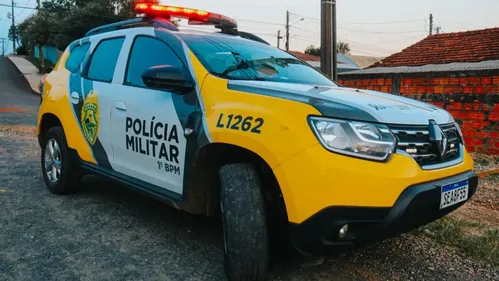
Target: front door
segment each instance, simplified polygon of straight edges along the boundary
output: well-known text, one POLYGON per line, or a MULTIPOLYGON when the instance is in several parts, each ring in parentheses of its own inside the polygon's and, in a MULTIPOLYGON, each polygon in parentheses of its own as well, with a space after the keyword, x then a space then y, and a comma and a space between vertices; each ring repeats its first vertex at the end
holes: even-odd
POLYGON ((142 182, 150 184, 152 188, 160 188, 159 192, 172 193, 176 195, 182 194, 185 168, 187 142, 183 128, 189 116, 194 110, 194 104, 189 105, 184 102, 185 97, 173 93, 146 88, 141 76, 144 71, 151 67, 161 65, 173 65, 179 67, 185 67, 174 52, 165 42, 150 36, 138 35, 133 41, 122 87, 119 92, 115 93, 115 102, 111 110, 112 143, 114 156, 112 164, 115 171, 122 173, 142 182))

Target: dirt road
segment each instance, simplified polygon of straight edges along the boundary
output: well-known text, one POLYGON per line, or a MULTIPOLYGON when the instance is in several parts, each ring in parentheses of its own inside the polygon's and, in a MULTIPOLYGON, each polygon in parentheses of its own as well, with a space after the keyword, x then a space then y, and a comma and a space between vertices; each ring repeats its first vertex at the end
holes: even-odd
MULTIPOLYGON (((76 194, 65 196, 53 196, 46 189, 41 175, 39 161, 40 156, 34 128, 39 97, 30 92, 10 62, 0 57, 0 280, 12 281, 31 280, 149 280, 225 280, 223 272, 223 254, 220 241, 220 232, 214 220, 185 214, 98 177, 87 178, 85 189, 76 194)), ((297 254, 276 261, 271 269, 270 280, 322 281, 331 280, 499 280, 499 269, 464 257, 424 236, 405 235, 376 245, 325 259, 323 265, 304 267, 309 261, 297 254)))

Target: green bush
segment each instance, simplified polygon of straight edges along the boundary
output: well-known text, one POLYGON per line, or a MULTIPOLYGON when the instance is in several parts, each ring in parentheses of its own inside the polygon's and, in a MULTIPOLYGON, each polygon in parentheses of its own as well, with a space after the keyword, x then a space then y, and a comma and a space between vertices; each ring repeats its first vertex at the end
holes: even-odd
POLYGON ((28 53, 26 47, 23 45, 22 45, 16 48, 16 54, 19 55, 28 55, 28 53))

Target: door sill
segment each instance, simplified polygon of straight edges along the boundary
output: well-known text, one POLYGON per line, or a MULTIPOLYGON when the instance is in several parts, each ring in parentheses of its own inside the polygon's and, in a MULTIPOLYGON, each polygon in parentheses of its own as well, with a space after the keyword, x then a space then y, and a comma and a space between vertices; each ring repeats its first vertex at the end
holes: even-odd
POLYGON ((173 206, 178 208, 177 203, 183 202, 183 195, 181 194, 175 193, 155 185, 134 178, 101 166, 86 162, 82 162, 81 167, 87 170, 114 180, 122 184, 131 189, 160 200, 173 205, 173 206))

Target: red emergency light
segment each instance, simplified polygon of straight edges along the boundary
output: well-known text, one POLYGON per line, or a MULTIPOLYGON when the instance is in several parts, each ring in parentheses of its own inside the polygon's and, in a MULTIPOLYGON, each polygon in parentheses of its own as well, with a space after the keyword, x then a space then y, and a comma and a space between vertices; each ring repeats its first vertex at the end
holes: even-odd
POLYGON ((141 2, 136 4, 135 9, 137 13, 142 13, 151 16, 170 18, 178 18, 187 19, 189 24, 202 25, 213 25, 225 28, 233 29, 237 28, 237 23, 234 19, 218 14, 196 9, 163 5, 161 5, 156 1, 152 0, 152 1, 141 2))

